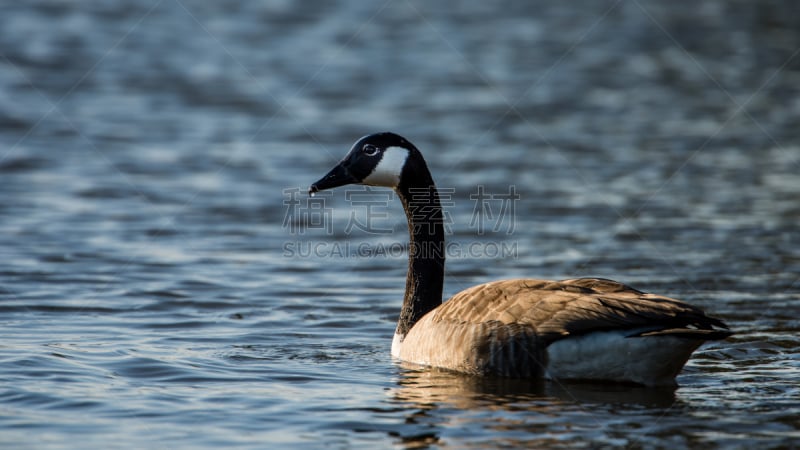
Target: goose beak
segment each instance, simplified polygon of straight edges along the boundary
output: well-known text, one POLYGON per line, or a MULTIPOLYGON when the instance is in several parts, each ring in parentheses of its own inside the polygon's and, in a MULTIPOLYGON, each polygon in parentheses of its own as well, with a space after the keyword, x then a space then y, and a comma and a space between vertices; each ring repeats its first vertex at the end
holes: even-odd
POLYGON ((359 182, 341 162, 331 170, 326 175, 316 182, 311 185, 309 189, 309 194, 312 194, 321 191, 359 182))

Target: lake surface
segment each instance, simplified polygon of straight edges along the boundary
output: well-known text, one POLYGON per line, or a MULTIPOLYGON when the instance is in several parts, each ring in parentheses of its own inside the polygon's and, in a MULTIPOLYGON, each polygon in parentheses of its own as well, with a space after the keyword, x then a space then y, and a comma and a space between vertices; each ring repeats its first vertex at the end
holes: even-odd
POLYGON ((800 446, 800 13, 796 2, 465 2, 441 7, 416 1, 362 2, 131 0, 72 2, 3 2, 0 14, 0 446, 11 449, 206 448, 792 448, 800 446), (388 354, 404 286, 406 224, 399 202, 384 190, 340 189, 310 200, 304 190, 337 162, 359 136, 387 129, 403 134, 419 146, 446 198, 449 248, 445 297, 478 283, 504 278, 607 277, 700 306, 735 329, 734 337, 701 347, 678 378, 678 389, 473 378, 398 364, 388 354))

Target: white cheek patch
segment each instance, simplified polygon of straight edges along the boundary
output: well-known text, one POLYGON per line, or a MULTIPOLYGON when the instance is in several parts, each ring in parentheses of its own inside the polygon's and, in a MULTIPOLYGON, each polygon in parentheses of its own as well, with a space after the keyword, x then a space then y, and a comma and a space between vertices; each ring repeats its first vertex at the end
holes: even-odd
POLYGON ((398 186, 401 174, 409 153, 407 149, 400 147, 387 147, 380 161, 373 171, 363 180, 363 184, 375 186, 381 186, 394 188, 398 186))

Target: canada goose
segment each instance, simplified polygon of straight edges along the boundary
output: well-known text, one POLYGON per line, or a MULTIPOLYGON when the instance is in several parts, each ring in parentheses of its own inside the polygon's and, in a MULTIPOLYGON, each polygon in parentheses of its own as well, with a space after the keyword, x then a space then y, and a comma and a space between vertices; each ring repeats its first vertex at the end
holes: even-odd
POLYGON ((369 135, 358 140, 344 158, 326 175, 310 187, 309 193, 351 184, 391 187, 395 190, 405 210, 410 234, 409 261, 404 299, 391 349, 392 356, 404 361, 477 375, 627 382, 653 386, 675 384, 675 378, 694 350, 705 341, 723 339, 732 334, 721 320, 706 316, 702 310, 678 300, 642 292, 615 281, 595 278, 583 278, 558 281, 519 279, 496 281, 468 288, 442 303, 444 268, 444 232, 439 195, 425 161, 417 148, 403 137, 389 132, 369 135))

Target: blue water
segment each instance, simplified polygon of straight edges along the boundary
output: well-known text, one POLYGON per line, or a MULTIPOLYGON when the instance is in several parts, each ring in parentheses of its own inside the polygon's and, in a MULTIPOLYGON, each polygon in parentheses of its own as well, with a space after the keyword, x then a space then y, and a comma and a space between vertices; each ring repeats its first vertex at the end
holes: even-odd
POLYGON ((2 448, 60 449, 85 448, 596 448, 790 448, 800 446, 800 149, 800 10, 794 2, 580 2, 427 4, 423 2, 206 2, 182 0, 52 1, 5 2, 0 7, 0 434, 2 448), (738 334, 699 349, 671 389, 471 378, 400 365, 388 353, 404 287, 406 224, 398 201, 384 191, 338 190, 321 197, 323 223, 309 222, 312 204, 301 191, 327 171, 359 136, 384 129, 401 133, 419 145, 447 199, 449 253, 445 296, 484 281, 514 277, 559 278, 600 275, 688 301, 727 321, 738 334), (495 197, 482 225, 475 222, 478 186, 495 197), (513 187, 519 198, 512 213, 496 202, 513 187), (361 244, 367 254, 349 253, 361 244))

